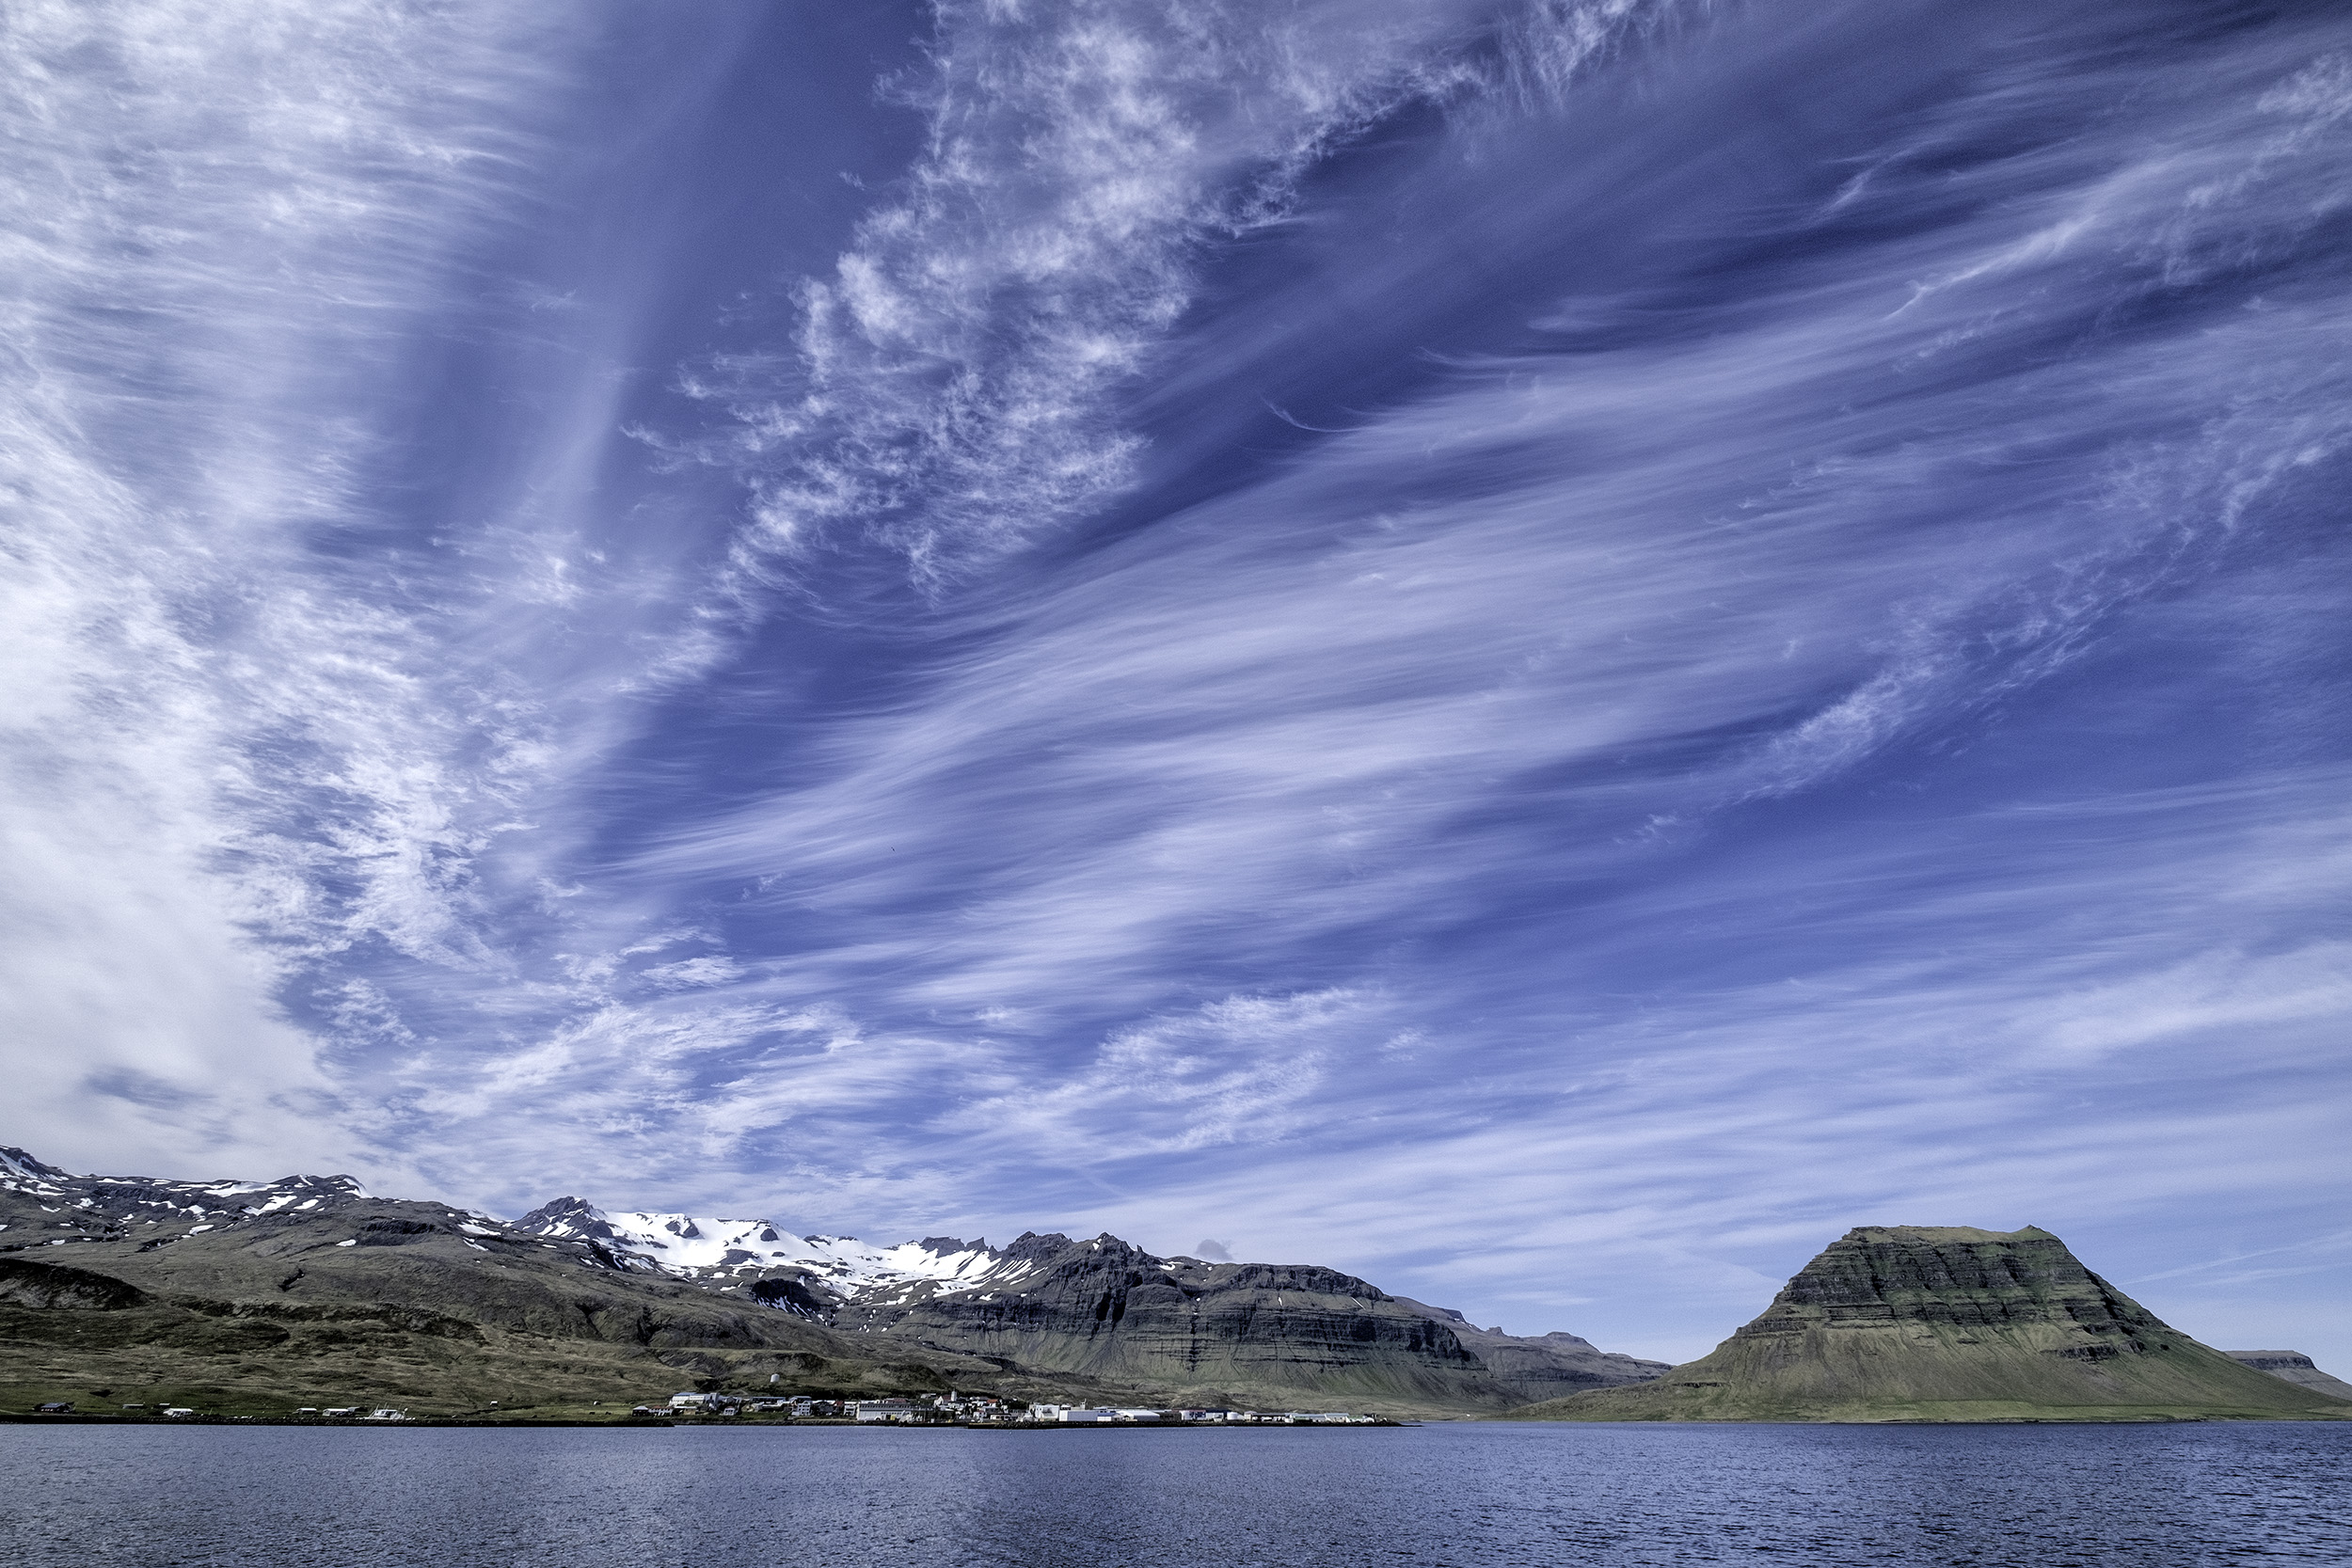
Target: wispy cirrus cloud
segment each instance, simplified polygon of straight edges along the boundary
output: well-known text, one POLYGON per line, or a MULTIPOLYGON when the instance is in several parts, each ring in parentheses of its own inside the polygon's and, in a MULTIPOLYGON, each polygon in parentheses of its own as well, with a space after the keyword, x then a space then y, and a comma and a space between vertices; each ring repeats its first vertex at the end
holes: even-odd
POLYGON ((926 117, 927 146, 896 192, 866 218, 831 276, 803 281, 795 352, 723 356, 686 384, 734 415, 733 428, 700 451, 751 471, 759 496, 745 559, 807 552, 850 531, 901 552, 922 579, 944 579, 1085 515, 1132 481, 1142 442, 1120 420, 1116 397, 1163 356, 1173 329, 1199 294, 1203 250, 1284 221, 1302 175, 1323 155, 1406 104, 1559 94, 1591 57, 1672 7, 1620 0, 1499 8, 1455 0, 1266 7, 1218 0, 1089 0, 1057 7, 938 3, 926 68, 893 81, 893 95, 926 117))
POLYGON ((305 1132, 319 1108, 342 1103, 271 997, 286 954, 379 940, 443 962, 482 962, 465 863, 507 807, 503 784, 537 737, 498 675, 449 673, 400 577, 358 544, 383 524, 361 492, 385 437, 372 423, 404 334, 442 299, 453 248, 489 219, 524 141, 489 105, 538 88, 532 25, 505 13, 155 4, 16 7, 6 20, 8 281, 0 325, 12 351, 0 394, 10 562, 0 617, 13 700, 8 728, 9 965, 22 1037, 71 1044, 29 1058, 26 1105, 83 1107, 178 1152, 339 1145, 305 1132), (169 1117, 153 1095, 81 1098, 75 1085, 115 1083, 128 1065, 183 1097, 169 1117))

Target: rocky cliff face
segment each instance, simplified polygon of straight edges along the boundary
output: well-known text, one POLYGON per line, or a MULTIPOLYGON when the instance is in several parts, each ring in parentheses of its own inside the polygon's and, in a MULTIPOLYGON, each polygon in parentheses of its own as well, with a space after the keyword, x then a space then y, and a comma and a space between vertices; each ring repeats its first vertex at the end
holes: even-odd
POLYGON ((1708 1355, 1640 1388, 1574 1396, 1513 1414, 1529 1419, 2103 1419, 2201 1417, 2271 1418, 2341 1413, 2312 1392, 2254 1371, 2173 1329, 2084 1267, 2056 1236, 2034 1227, 2000 1233, 1967 1227, 1867 1227, 1851 1230, 1794 1275, 1766 1310, 1708 1355))
POLYGON ((1309 1397, 1348 1396, 1393 1401, 1433 1409, 1499 1409, 1574 1389, 1621 1386, 1659 1375, 1665 1364, 1604 1354, 1572 1334, 1525 1339, 1472 1326, 1459 1313, 1389 1295, 1361 1278, 1312 1265, 1217 1262, 1156 1257, 1106 1233, 1088 1241, 1026 1233, 1002 1250, 946 1237, 913 1243, 938 1259, 989 1259, 946 1277, 914 1275, 885 1279, 829 1306, 836 1282, 791 1269, 769 1270, 749 1289, 850 1333, 1018 1366, 1133 1383, 1200 1403, 1281 1404, 1309 1397))
POLYGON ((1448 1329, 1358 1278, 1325 1268, 1161 1259, 1106 1234, 1089 1241, 1025 1234, 1006 1250, 1007 1262, 1035 1265, 1001 1285, 943 1291, 929 1282, 850 1303, 834 1320, 836 1328, 1016 1365, 1153 1385, 1188 1398, 1257 1403, 1365 1395, 1468 1409, 1509 1403, 1513 1393, 1448 1329))

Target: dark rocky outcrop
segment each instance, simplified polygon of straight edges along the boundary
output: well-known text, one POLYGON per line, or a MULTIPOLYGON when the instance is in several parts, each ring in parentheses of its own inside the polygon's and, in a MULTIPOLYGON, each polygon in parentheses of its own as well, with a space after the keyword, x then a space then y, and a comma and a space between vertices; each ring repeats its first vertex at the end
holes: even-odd
POLYGON ((2314 1393, 2241 1365, 2169 1326, 2083 1266, 2056 1236, 2034 1227, 2005 1233, 1965 1227, 1866 1227, 1851 1231, 1799 1271, 1763 1313, 1708 1355, 1639 1387, 1575 1395, 1510 1413, 1514 1418, 1591 1420, 1939 1420, 2325 1418, 2344 1410, 2314 1393))
POLYGON ((533 1234, 554 1232, 561 1227, 564 1233, 610 1241, 614 1240, 614 1232, 596 1208, 581 1198, 568 1196, 554 1199, 522 1216, 516 1224, 516 1229, 533 1234))
POLYGON ((48 1264, 13 1258, 0 1258, 0 1304, 32 1308, 119 1311, 146 1305, 149 1298, 136 1288, 116 1278, 68 1266, 48 1264))

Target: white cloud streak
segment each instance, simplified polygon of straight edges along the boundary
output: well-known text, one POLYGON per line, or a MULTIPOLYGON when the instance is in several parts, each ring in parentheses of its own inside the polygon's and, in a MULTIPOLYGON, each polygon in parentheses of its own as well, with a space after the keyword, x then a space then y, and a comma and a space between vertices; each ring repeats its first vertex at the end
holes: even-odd
POLYGON ((937 0, 930 70, 896 85, 928 120, 928 145, 898 193, 866 219, 832 277, 804 283, 797 356, 723 357, 687 385, 732 410, 738 426, 706 453, 762 475, 744 564, 803 555, 849 531, 886 543, 930 581, 961 574, 1102 504, 1134 478, 1138 438, 1120 426, 1112 399, 1155 361, 1198 292, 1202 249, 1283 221, 1299 177, 1324 154, 1405 104, 1486 93, 1557 93, 1620 33, 1668 8, 1633 0, 1589 0, 1499 8, 1460 0, 1250 4, 1223 0, 1085 0, 1050 6, 1015 0, 937 0))
POLYGON ((521 44, 539 35, 498 9, 344 4, 302 7, 157 4, 20 5, 4 21, 7 295, 0 328, 11 351, 0 401, 9 568, 0 617, 11 702, 6 738, 10 933, 0 989, 28 1009, 8 1031, 27 1045, 23 1106, 46 1120, 73 1106, 61 1155, 137 1133, 176 1160, 342 1153, 348 1136, 309 1132, 334 1091, 272 999, 284 954, 377 939, 444 962, 480 963, 465 865, 530 735, 487 690, 433 678, 436 657, 363 543, 376 521, 358 491, 381 436, 366 427, 398 336, 436 301, 452 245, 485 222, 521 144, 493 125, 488 103, 536 86, 521 44), (150 1092, 88 1098, 132 1072, 150 1092))

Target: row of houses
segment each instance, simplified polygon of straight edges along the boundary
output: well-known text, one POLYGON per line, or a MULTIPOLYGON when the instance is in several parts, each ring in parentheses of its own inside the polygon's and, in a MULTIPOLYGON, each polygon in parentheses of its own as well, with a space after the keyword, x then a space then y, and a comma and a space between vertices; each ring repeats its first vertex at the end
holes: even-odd
MULTIPOLYGON (((685 1391, 671 1396, 665 1410, 674 1415, 731 1417, 745 1413, 787 1415, 796 1419, 852 1419, 860 1423, 930 1425, 956 1424, 1200 1424, 1375 1425, 1379 1418, 1347 1412, 1264 1411, 1192 1408, 1104 1407, 1050 1402, 1024 1405, 991 1397, 964 1395, 951 1390, 947 1395, 845 1401, 803 1395, 752 1396, 685 1391)), ((637 1415, 663 1413, 650 1405, 639 1405, 637 1415)))
POLYGON ((1200 1423, 1220 1424, 1343 1425, 1376 1424, 1380 1418, 1370 1415, 1345 1412, 1263 1411, 1212 1409, 1165 1409, 1075 1406, 1046 1403, 1032 1405, 1021 1419, 1037 1423, 1072 1424, 1157 1424, 1200 1423))
MULTIPOLYGON (((301 1407, 293 1412, 294 1416, 383 1421, 405 1420, 409 1418, 405 1410, 386 1407, 370 1410, 363 1407, 301 1407)), ((35 1413, 46 1415, 68 1415, 76 1413, 73 1402, 48 1402, 37 1405, 35 1413)), ((193 1407, 167 1405, 159 1410, 163 1418, 184 1418, 195 1417, 200 1413, 193 1407)), ((151 1407, 141 1403, 127 1403, 119 1407, 125 1412, 146 1413, 151 1407)))
MULTIPOLYGON (((671 1414, 701 1416, 733 1416, 746 1412, 787 1415, 796 1419, 852 1419, 862 1422, 938 1424, 977 1419, 1005 1419, 1011 1412, 1004 1401, 951 1392, 944 1396, 863 1400, 842 1400, 805 1395, 746 1395, 685 1391, 672 1395, 665 1408, 671 1414)), ((660 1413, 651 1406, 639 1405, 634 1412, 643 1416, 660 1413)))

